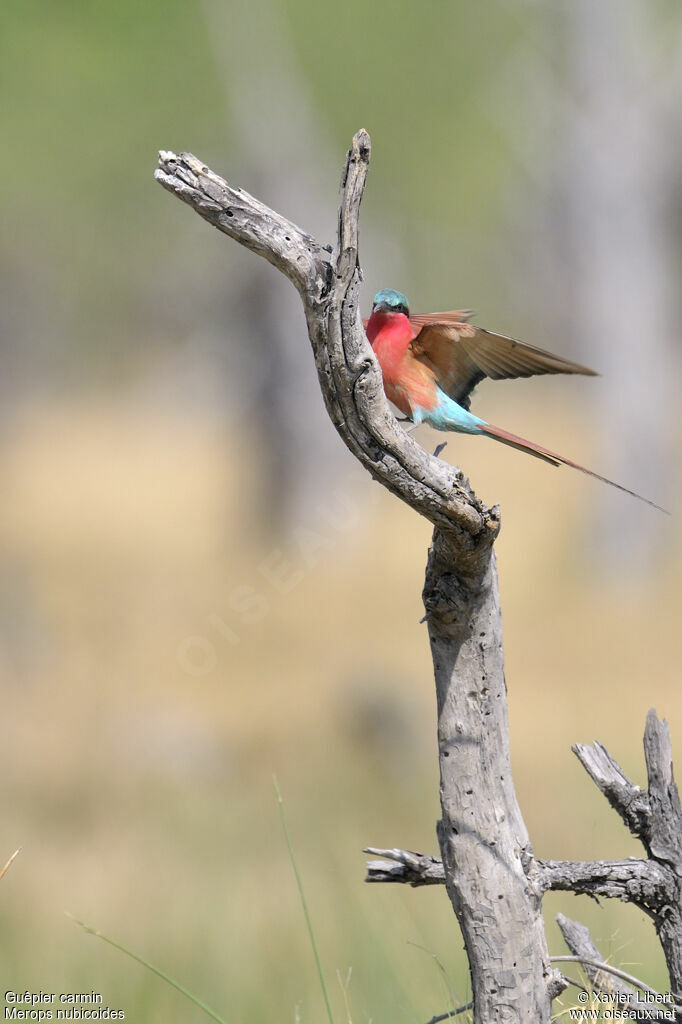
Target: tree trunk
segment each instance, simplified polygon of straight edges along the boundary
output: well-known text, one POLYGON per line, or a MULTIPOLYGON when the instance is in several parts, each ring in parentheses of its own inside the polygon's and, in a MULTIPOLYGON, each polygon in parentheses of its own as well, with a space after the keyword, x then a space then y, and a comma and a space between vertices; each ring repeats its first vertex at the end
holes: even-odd
POLYGON ((424 451, 399 427, 385 400, 381 374, 362 327, 359 311, 358 218, 370 155, 369 135, 361 130, 354 138, 344 173, 337 245, 333 251, 241 189, 233 188, 190 154, 161 153, 157 180, 215 226, 277 267, 293 282, 302 298, 320 384, 328 414, 347 447, 375 479, 435 525, 424 594, 438 698, 442 818, 439 828, 448 892, 463 932, 470 963, 476 1024, 515 1022, 548 1024, 551 998, 566 985, 550 968, 540 909, 540 890, 534 883, 532 852, 513 789, 510 767, 499 595, 492 546, 499 531, 499 513, 476 498, 463 474, 424 451))
POLYGON ((471 969, 476 1021, 548 1020, 556 981, 546 945, 540 895, 529 883, 528 873, 533 861, 532 849, 513 786, 509 757, 508 723, 501 615, 495 557, 491 549, 474 550, 465 563, 448 538, 436 529, 429 557, 424 594, 437 690, 442 819, 437 828, 448 891, 463 933, 471 969))

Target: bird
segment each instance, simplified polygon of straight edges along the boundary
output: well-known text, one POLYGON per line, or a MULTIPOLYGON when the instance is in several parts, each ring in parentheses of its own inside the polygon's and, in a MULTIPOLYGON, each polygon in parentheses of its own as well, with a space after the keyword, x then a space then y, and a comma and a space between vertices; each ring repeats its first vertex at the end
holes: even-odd
POLYGON ((395 289, 383 288, 375 295, 370 317, 364 321, 365 330, 381 369, 386 397, 415 425, 426 423, 438 430, 485 436, 529 454, 554 466, 566 465, 618 489, 666 513, 662 507, 633 491, 547 448, 495 426, 471 412, 470 398, 475 387, 486 377, 497 380, 547 374, 575 374, 597 376, 596 371, 526 343, 491 332, 470 323, 471 311, 463 310, 411 315, 407 297, 395 289))

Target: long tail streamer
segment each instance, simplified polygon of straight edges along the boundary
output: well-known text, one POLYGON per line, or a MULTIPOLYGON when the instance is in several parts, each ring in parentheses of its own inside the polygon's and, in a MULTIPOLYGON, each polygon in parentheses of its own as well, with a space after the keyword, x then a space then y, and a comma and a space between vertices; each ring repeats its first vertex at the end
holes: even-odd
POLYGON ((645 497, 575 462, 534 443, 488 423, 479 427, 483 433, 503 443, 534 456, 556 466, 562 464, 578 470, 642 501, 665 514, 670 515, 668 511, 645 497))

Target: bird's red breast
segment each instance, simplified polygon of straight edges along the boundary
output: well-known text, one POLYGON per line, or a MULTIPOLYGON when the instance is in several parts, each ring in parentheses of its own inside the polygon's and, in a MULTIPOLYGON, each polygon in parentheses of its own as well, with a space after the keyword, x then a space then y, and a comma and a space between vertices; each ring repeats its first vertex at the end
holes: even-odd
POLYGON ((366 332, 381 367, 386 395, 405 415, 411 416, 414 406, 431 409, 436 399, 436 391, 433 373, 422 363, 416 361, 409 347, 419 332, 405 314, 380 311, 372 313, 366 325, 366 332))

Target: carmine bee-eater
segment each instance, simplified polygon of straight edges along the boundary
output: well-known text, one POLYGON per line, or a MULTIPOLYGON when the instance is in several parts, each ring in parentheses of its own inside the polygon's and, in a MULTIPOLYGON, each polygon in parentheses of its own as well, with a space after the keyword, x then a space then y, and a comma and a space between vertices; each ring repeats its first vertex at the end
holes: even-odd
POLYGON ((499 379, 558 373, 596 375, 595 371, 538 348, 485 330, 469 323, 470 311, 455 311, 427 314, 410 314, 406 296, 392 289, 383 289, 375 295, 371 316, 365 322, 366 332, 382 371, 385 392, 389 400, 415 424, 427 423, 435 429, 487 436, 532 455, 553 465, 565 464, 615 487, 663 511, 659 506, 638 494, 546 448, 494 426, 471 412, 469 398, 476 385, 486 377, 499 379))

